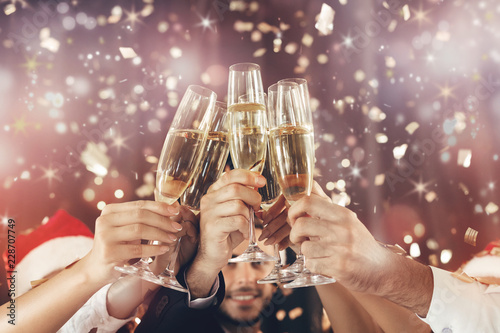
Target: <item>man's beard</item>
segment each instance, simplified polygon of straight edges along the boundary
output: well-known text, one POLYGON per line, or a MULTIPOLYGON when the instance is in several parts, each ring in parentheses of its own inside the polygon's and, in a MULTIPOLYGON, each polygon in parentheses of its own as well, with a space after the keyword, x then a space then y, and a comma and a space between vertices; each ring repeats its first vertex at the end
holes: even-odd
MULTIPOLYGON (((261 313, 270 302, 270 299, 263 299, 263 305, 256 316, 250 319, 236 319, 231 317, 230 313, 221 306, 218 310, 216 314, 218 321, 222 324, 226 324, 231 325, 237 327, 251 327, 260 322, 261 318, 261 313)), ((232 293, 250 291, 254 290, 244 287, 232 293)), ((262 291, 258 290, 258 297, 262 297, 262 291)))
POLYGON ((246 320, 242 319, 238 320, 233 318, 227 313, 220 308, 219 309, 216 314, 217 320, 222 324, 228 324, 232 326, 239 327, 251 327, 253 326, 260 321, 259 315, 252 319, 246 320))

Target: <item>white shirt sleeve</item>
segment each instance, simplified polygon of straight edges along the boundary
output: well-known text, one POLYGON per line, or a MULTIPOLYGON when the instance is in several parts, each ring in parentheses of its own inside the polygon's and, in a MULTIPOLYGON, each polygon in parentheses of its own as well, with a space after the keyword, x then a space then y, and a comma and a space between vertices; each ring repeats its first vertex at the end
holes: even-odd
MULTIPOLYGON (((210 291, 210 295, 205 298, 198 298, 194 300, 191 299, 191 294, 189 288, 189 286, 187 286, 188 292, 188 307, 191 308, 200 310, 205 309, 215 304, 217 300, 216 295, 218 291, 219 287, 219 277, 218 275, 210 291)), ((184 273, 184 281, 186 281, 186 270, 184 273)))
POLYGON ((426 318, 422 318, 425 322, 429 324, 434 332, 439 333, 466 333, 475 332, 479 333, 500 332, 500 288, 497 286, 489 286, 476 282, 468 283, 453 277, 451 273, 431 266, 433 276, 434 286, 431 304, 426 318))
POLYGON ((70 319, 57 333, 88 333, 93 328, 97 328, 97 333, 113 333, 115 332, 133 318, 135 314, 129 318, 125 319, 118 319, 109 315, 106 304, 108 290, 111 286, 111 283, 103 287, 90 298, 70 319))

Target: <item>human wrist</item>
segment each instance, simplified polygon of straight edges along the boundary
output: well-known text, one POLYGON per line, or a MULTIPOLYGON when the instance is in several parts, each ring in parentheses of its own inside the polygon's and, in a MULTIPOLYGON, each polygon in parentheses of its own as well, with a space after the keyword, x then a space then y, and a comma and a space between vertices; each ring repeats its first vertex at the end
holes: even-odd
POLYGON ((92 258, 88 256, 85 256, 71 267, 77 271, 82 283, 91 286, 95 286, 99 288, 103 286, 116 280, 111 274, 103 273, 108 270, 103 270, 95 267, 92 258))
POLYGON ((214 283, 218 276, 220 269, 213 265, 206 263, 208 262, 197 255, 186 272, 186 283, 190 292, 192 299, 208 297, 211 289, 214 283))
POLYGON ((422 317, 426 316, 431 302, 433 289, 433 278, 431 268, 412 259, 393 253, 388 256, 387 264, 377 274, 379 282, 373 294, 383 297, 395 303, 408 309, 422 317))

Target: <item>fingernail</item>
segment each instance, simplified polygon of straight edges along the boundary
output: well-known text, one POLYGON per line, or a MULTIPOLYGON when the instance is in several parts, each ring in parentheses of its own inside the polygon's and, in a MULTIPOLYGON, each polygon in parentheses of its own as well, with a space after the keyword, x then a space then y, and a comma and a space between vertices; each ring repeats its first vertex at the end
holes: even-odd
POLYGON ((275 237, 271 237, 265 241, 264 244, 265 245, 270 245, 274 243, 275 241, 275 237))
POLYGON ((168 252, 170 248, 167 246, 160 246, 160 252, 164 253, 168 252))
POLYGON ((261 176, 257 176, 259 177, 256 177, 256 184, 262 186, 266 185, 266 181, 265 177, 261 176))
POLYGON ((174 229, 178 231, 182 230, 182 225, 176 222, 172 222, 171 224, 174 229))
POLYGON ((173 241, 177 240, 177 237, 176 236, 172 234, 168 234, 168 237, 173 241))
POLYGON ((167 207, 168 212, 174 215, 178 215, 179 213, 179 209, 177 207, 169 206, 168 205, 168 209, 167 207))

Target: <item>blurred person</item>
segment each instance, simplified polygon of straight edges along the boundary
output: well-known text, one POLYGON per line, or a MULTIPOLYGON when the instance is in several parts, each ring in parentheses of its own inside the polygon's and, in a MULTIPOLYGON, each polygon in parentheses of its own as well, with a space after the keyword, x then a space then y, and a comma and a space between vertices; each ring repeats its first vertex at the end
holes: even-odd
MULTIPOLYGON (((264 186, 266 181, 263 176, 244 170, 239 169, 228 172, 212 185, 201 201, 200 224, 200 240, 197 253, 192 262, 181 276, 181 282, 190 290, 187 295, 164 288, 157 293, 136 332, 257 332, 276 332, 278 328, 274 326, 267 327, 264 318, 271 316, 272 308, 281 301, 280 297, 275 286, 271 284, 258 285, 256 281, 266 276, 274 266, 273 262, 227 264, 229 259, 242 253, 247 248, 247 243, 242 241, 248 237, 249 206, 259 210, 261 196, 252 188, 264 186)), ((344 323, 340 330, 334 327, 335 332, 379 332, 372 320, 363 308, 348 294, 349 298, 343 298, 323 305, 330 308, 333 303, 337 307, 335 315, 344 323), (345 306, 347 302, 355 302, 354 306, 345 306)), ((282 248, 287 246, 290 227, 286 221, 287 215, 282 198, 264 217, 264 224, 272 224, 272 229, 268 229, 267 242, 259 242, 259 247, 268 253, 273 254, 273 244, 279 244, 282 248)), ((321 291, 327 293, 321 298, 329 299, 341 296, 336 288, 328 288, 321 291)), ((257 229, 257 236, 262 232, 257 229)))
MULTIPOLYGON (((305 197, 296 202, 289 210, 289 221, 292 227, 290 238, 291 242, 299 244, 303 253, 307 259, 307 267, 314 272, 334 277, 351 292, 367 295, 365 300, 371 298, 371 306, 385 303, 387 310, 394 304, 407 310, 396 307, 384 320, 391 320, 391 315, 398 314, 405 316, 409 311, 416 314, 436 332, 500 332, 500 286, 483 284, 478 281, 462 281, 449 272, 433 267, 427 266, 395 253, 379 244, 353 212, 346 208, 333 204, 329 198, 316 192, 309 197, 305 197)), ((378 313, 372 311, 372 316, 376 318, 378 313)), ((401 320, 396 315, 392 319, 401 320)))
POLYGON ((117 265, 122 265, 133 258, 163 255, 154 268, 158 272, 168 256, 180 230, 188 235, 182 245, 180 258, 187 260, 194 252, 195 247, 196 229, 191 223, 185 223, 183 228, 175 221, 181 214, 183 218, 192 220, 189 210, 153 201, 139 201, 107 205, 96 222, 94 241, 90 231, 77 220, 60 210, 46 225, 41 226, 30 235, 18 237, 18 244, 34 241, 38 246, 19 258, 19 263, 15 268, 16 275, 20 278, 18 291, 14 281, 10 301, 3 305, 0 313, 6 320, 0 322, 0 331, 8 332, 87 332, 94 328, 99 332, 114 332, 130 319, 135 310, 148 294, 156 290, 157 286, 133 277, 127 277, 117 281, 120 274, 113 268, 117 265), (29 280, 39 279, 47 275, 49 279, 30 291, 29 280), (74 256, 84 256, 81 260, 56 274, 57 270, 64 268, 67 263, 79 258, 74 256), (161 241, 161 245, 141 244, 141 239, 161 241), (65 231, 59 229, 70 229, 65 231))

